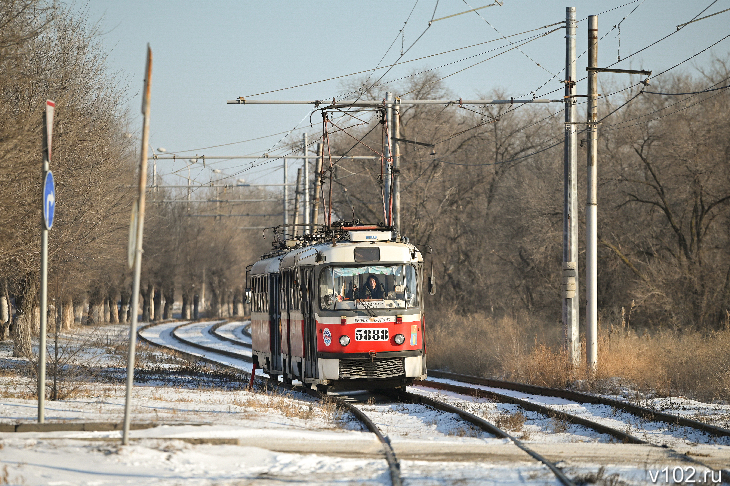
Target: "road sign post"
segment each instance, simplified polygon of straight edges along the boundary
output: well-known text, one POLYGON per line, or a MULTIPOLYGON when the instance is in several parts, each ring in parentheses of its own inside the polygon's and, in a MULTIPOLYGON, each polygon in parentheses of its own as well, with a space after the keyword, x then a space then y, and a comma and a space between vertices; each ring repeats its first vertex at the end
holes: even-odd
POLYGON ((41 235, 41 278, 40 301, 40 334, 38 372, 38 423, 44 423, 45 419, 44 414, 45 390, 47 314, 47 286, 48 232, 53 224, 56 203, 55 186, 53 175, 49 168, 52 151, 52 133, 55 105, 53 101, 47 100, 44 113, 43 134, 43 144, 42 167, 44 180, 42 201, 43 223, 41 235))
POLYGON ((136 214, 132 214, 132 225, 135 227, 130 229, 130 247, 132 240, 132 232, 134 236, 134 250, 129 249, 132 254, 129 260, 130 266, 134 266, 134 275, 131 307, 132 313, 130 328, 125 405, 122 445, 129 445, 129 430, 131 418, 131 392, 133 384, 136 341, 137 313, 139 302, 143 231, 145 207, 145 197, 147 169, 147 155, 149 135, 150 100, 152 65, 152 53, 148 44, 142 105, 143 122, 142 139, 142 147, 140 160, 139 173, 138 197, 134 203, 136 214))

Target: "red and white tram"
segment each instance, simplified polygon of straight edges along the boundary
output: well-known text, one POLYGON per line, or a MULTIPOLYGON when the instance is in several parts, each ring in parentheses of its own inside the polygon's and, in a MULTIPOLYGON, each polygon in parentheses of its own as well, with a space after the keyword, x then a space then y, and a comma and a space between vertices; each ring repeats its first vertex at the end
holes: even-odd
POLYGON ((306 244, 300 241, 295 248, 283 249, 256 262, 250 271, 253 358, 256 365, 271 376, 282 375, 285 381, 298 380, 308 385, 341 389, 398 387, 426 377, 426 350, 423 305, 423 257, 418 249, 386 228, 354 225, 333 228, 319 238, 314 237, 306 244))

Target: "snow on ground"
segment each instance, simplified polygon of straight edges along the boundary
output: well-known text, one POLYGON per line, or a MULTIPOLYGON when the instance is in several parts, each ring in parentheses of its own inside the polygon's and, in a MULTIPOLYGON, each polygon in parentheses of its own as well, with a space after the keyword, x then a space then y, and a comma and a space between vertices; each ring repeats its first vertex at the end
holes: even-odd
POLYGON ((227 338, 251 345, 251 338, 249 334, 244 334, 243 330, 247 330, 250 326, 250 321, 233 321, 222 325, 217 329, 217 333, 227 338))
MULTIPOLYGON (((730 437, 716 437, 689 427, 680 426, 659 421, 649 421, 606 405, 575 402, 561 398, 527 394, 517 391, 500 389, 477 385, 469 386, 499 393, 531 402, 540 404, 623 431, 655 445, 687 450, 707 444, 722 446, 727 449, 730 465, 730 437)), ((675 403, 691 403, 695 414, 699 410, 703 410, 703 415, 719 417, 722 413, 730 415, 730 405, 706 404, 702 409, 700 402, 692 402, 683 398, 672 398, 675 403)), ((516 410, 520 407, 504 404, 496 405, 485 399, 477 414, 488 418, 496 409, 507 410, 516 410)), ((545 423, 547 419, 542 419, 542 430, 548 433, 555 432, 555 428, 569 425, 549 419, 552 424, 545 423)), ((527 434, 532 440, 541 442, 552 439, 535 433, 534 429, 527 429, 527 434)), ((456 397, 474 404, 480 403, 480 401, 450 393, 441 392, 436 394, 445 397, 456 397)), ((426 388, 415 387, 414 391, 433 395, 433 391, 426 388)), ((454 380, 432 379, 436 381, 457 384, 454 380)), ((599 436, 589 431, 587 436, 599 436)), ((724 423, 714 423, 722 427, 724 423)))
POLYGON ((229 353, 239 354, 246 357, 251 358, 252 354, 251 349, 233 345, 229 341, 224 341, 219 338, 214 336, 210 332, 215 325, 220 323, 221 321, 191 323, 173 331, 174 336, 186 342, 194 342, 210 348, 217 349, 229 353))
MULTIPOLYGON (((131 421, 150 427, 130 432, 130 446, 121 446, 121 432, 0 432, 0 484, 46 485, 191 484, 215 485, 242 484, 320 484, 387 485, 391 482, 380 444, 372 433, 363 431, 357 422, 330 403, 318 403, 306 394, 261 389, 246 391, 244 374, 229 369, 221 370, 201 362, 139 344, 131 421)), ((508 442, 473 429, 452 415, 415 405, 379 405, 375 403, 362 405, 389 437, 400 459, 405 485, 500 484, 558 484, 550 472, 508 442)), ((75 363, 86 366, 68 366, 59 383, 62 400, 47 400, 45 414, 47 423, 122 422, 124 407, 127 326, 106 326, 99 328, 82 328, 61 339, 68 365, 75 363)), ((530 443, 563 455, 562 465, 570 476, 600 484, 647 484, 661 468, 684 465, 648 458, 652 450, 626 448, 622 460, 618 444, 609 444, 599 435, 571 429, 556 432, 550 420, 526 415, 520 434, 527 434, 530 443), (593 452, 600 459, 570 460, 585 440, 612 452, 593 452)), ((31 396, 35 379, 24 361, 11 357, 12 344, 0 341, 0 424, 36 423, 37 401, 31 396)), ((489 419, 516 415, 513 407, 444 393, 443 397, 476 410, 489 419)), ((143 329, 142 334, 152 342, 171 343, 175 322, 143 329)), ((216 356, 241 371, 250 371, 250 363, 221 355, 216 356)), ((243 340, 240 323, 222 326, 219 331, 243 340)), ((206 325, 185 327, 184 333, 207 337, 206 325)), ((197 355, 205 354, 195 347, 176 344, 181 350, 197 355)))
MULTIPOLYGON (((230 366, 250 373, 252 368, 252 364, 241 359, 232 358, 225 355, 209 351, 204 351, 194 346, 181 343, 173 338, 173 329, 182 324, 179 322, 169 322, 158 325, 145 327, 141 330, 140 335, 146 339, 158 345, 174 345, 177 349, 196 356, 206 357, 230 366)), ((231 347, 205 333, 206 344, 214 344, 221 349, 228 349, 231 347)), ((238 352, 243 356, 251 357, 251 349, 241 348, 238 352)), ((188 338, 194 338, 196 334, 201 335, 199 328, 194 332, 186 334, 188 338)), ((215 323, 201 323, 204 325, 210 326, 215 323)))

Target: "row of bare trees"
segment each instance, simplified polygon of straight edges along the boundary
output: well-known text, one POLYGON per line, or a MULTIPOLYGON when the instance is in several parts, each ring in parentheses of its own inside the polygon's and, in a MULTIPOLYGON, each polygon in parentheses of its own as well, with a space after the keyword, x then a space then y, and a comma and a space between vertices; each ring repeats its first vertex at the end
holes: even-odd
MULTIPOLYGON (((125 263, 137 143, 124 108, 126 91, 108 71, 96 31, 69 11, 42 0, 0 0, 0 338, 4 338, 11 321, 16 355, 30 356, 32 330, 37 319, 41 208, 41 119, 46 98, 57 104, 52 166, 57 184, 56 217, 50 240, 49 294, 60 322, 69 327, 74 321, 125 321, 134 310, 129 309, 131 278, 125 263)), ((730 247, 728 223, 730 143, 729 94, 724 88, 730 75, 728 64, 719 60, 698 74, 655 79, 652 92, 697 93, 674 96, 627 91, 602 101, 601 113, 613 113, 601 122, 599 160, 599 306, 604 319, 631 307, 635 324, 711 328, 726 320, 730 306, 730 247)), ((432 247, 439 291, 430 306, 463 312, 517 313, 526 310, 553 323, 560 319, 562 219, 562 113, 532 106, 493 105, 481 108, 419 105, 401 108, 401 138, 435 144, 436 156, 420 145, 401 143, 402 232, 421 248, 432 247)), ((191 318, 207 307, 217 316, 240 314, 247 266, 269 247, 269 242, 247 228, 261 223, 246 213, 278 213, 278 195, 236 187, 196 189, 189 203, 182 193, 150 192, 145 229, 142 306, 143 320, 172 317, 172 302, 181 302, 182 318, 191 318), (258 205, 234 201, 247 198, 275 199, 258 205)), ((371 161, 342 160, 332 168, 334 213, 373 222, 382 220, 381 168, 371 161)), ((413 77, 397 91, 418 98, 453 98, 434 72, 413 77)), ((372 155, 371 150, 341 133, 330 136, 332 154, 372 155)), ((348 130, 372 148, 383 141, 376 116, 369 126, 348 130)), ((385 90, 377 85, 363 95, 382 100, 385 90)), ((585 200, 584 177, 579 177, 580 200, 585 200)), ((510 93, 488 93, 491 98, 508 98, 510 93)))
MULTIPOLYGON (((56 182, 56 207, 54 225, 49 235, 49 321, 67 329, 75 323, 125 322, 136 311, 141 311, 143 320, 170 318, 174 301, 182 302, 182 318, 193 317, 208 308, 216 315, 240 314, 245 282, 245 266, 269 245, 258 233, 239 231, 239 227, 253 224, 230 214, 248 212, 231 204, 183 204, 162 202, 181 195, 154 191, 149 195, 145 232, 141 310, 130 309, 131 275, 125 261, 139 143, 126 113, 127 90, 116 73, 110 73, 105 63, 105 53, 95 28, 87 23, 85 16, 46 0, 0 0, 0 340, 12 336, 15 356, 32 357, 31 335, 38 332, 42 174, 41 163, 42 116, 46 98, 56 102, 51 168, 56 182)), ((228 196, 214 192, 195 195, 199 199, 221 200, 228 196)))
MULTIPOLYGON (((701 73, 659 77, 647 91, 684 95, 638 93, 639 87, 608 99, 600 106, 601 114, 613 113, 599 127, 599 308, 603 319, 611 319, 630 307, 635 325, 713 328, 726 321, 730 304, 730 241, 728 232, 730 192, 730 93, 726 88, 730 74, 728 63, 718 59, 701 73)), ((483 108, 418 105, 401 108, 401 138, 436 144, 436 155, 416 144, 401 143, 402 232, 420 247, 432 246, 439 291, 430 303, 437 308, 470 312, 516 313, 525 309, 549 322, 560 321, 560 307, 563 181, 562 112, 528 105, 490 105, 483 108)), ((370 162, 342 161, 335 166, 333 199, 338 213, 371 221, 383 221, 380 168, 370 162)), ((434 73, 413 77, 401 90, 423 98, 446 98, 450 95, 434 73)), ((371 154, 363 144, 354 146, 353 138, 333 135, 335 153, 371 154)), ((382 134, 376 129, 362 139, 371 147, 377 147, 382 134)), ((585 201, 585 164, 579 170, 579 201, 585 201)), ((385 89, 372 88, 366 95, 382 100, 385 89)), ((484 98, 509 98, 509 93, 495 92, 484 98)), ((584 254, 585 235, 581 233, 580 252, 584 254)), ((602 92, 611 93, 611 86, 602 86, 602 92)), ((359 131, 362 138, 372 125, 359 131)), ((586 160, 584 147, 578 161, 586 160)), ((580 224, 585 228, 582 207, 580 224)))

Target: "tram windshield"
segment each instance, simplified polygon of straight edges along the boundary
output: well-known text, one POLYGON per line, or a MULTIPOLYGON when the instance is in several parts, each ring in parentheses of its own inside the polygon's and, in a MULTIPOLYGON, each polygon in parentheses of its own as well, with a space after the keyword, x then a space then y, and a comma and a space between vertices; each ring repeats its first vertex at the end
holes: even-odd
POLYGON ((343 267, 332 266, 324 268, 320 275, 319 285, 320 305, 323 310, 368 309, 374 308, 399 309, 404 309, 418 306, 416 269, 413 265, 402 264, 398 265, 374 265, 343 267))

